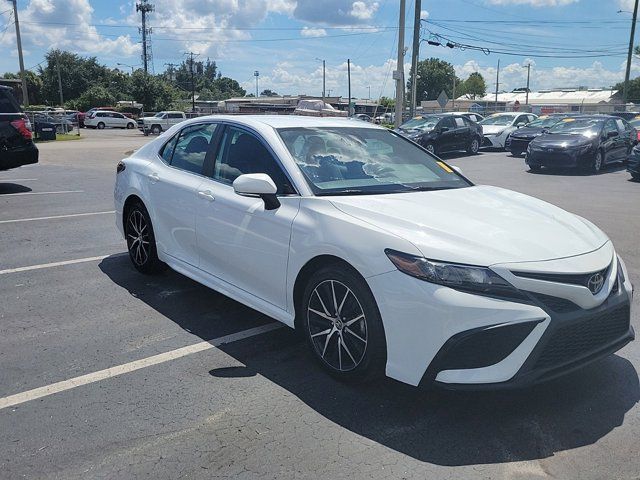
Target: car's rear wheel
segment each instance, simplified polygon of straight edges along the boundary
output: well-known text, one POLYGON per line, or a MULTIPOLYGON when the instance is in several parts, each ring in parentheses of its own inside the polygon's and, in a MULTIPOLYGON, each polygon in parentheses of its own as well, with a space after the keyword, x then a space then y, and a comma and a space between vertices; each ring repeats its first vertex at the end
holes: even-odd
POLYGON ((477 138, 473 138, 475 139, 472 139, 467 149, 467 153, 473 155, 477 154, 479 150, 480 144, 479 140, 477 138))
POLYGON ((540 165, 529 165, 529 170, 532 172, 540 172, 542 168, 540 165))
POLYGON ((125 228, 125 234, 130 258, 135 268, 142 273, 149 274, 157 273, 165 269, 166 265, 158 259, 153 229, 149 214, 144 206, 140 203, 136 203, 126 211, 125 228))
POLYGON ((162 128, 160 126, 156 125, 155 125, 151 127, 151 132, 156 135, 160 134, 162 132, 162 128))
POLYGON ((319 270, 309 280, 301 302, 305 337, 315 357, 328 372, 338 378, 351 381, 366 381, 381 375, 384 371, 386 355, 386 344, 383 326, 375 300, 366 283, 357 273, 338 265, 333 265, 319 270))
POLYGON ((105 124, 103 122, 99 122, 97 125, 98 130, 99 129, 103 129, 105 128, 105 124))

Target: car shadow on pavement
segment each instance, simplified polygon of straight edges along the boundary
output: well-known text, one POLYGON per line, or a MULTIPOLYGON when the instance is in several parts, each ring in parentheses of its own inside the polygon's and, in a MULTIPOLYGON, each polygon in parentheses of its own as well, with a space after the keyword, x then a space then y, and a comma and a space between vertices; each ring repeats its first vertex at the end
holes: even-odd
POLYGON ((4 182, 0 181, 0 195, 20 193, 28 192, 32 191, 32 189, 23 185, 19 184, 4 182))
MULTIPOLYGON (((385 378, 370 384, 349 384, 338 381, 325 373, 313 359, 305 344, 293 330, 282 328, 259 336, 217 347, 245 366, 210 369, 211 382, 220 377, 243 379, 258 374, 285 389, 328 420, 372 441, 422 461, 447 466, 473 465, 543 459, 559 452, 593 444, 623 423, 625 415, 640 400, 640 388, 638 375, 632 364, 621 356, 613 355, 565 377, 529 389, 516 391, 474 392, 424 391, 385 378)), ((209 340, 228 333, 222 330, 235 326, 238 332, 248 317, 269 322, 269 318, 171 271, 150 279, 136 272, 124 256, 107 258, 101 262, 100 269, 113 281, 179 326, 204 340, 209 340), (199 299, 198 311, 215 311, 224 321, 225 327, 212 328, 211 316, 194 315, 193 296, 199 299), (178 286, 194 288, 195 294, 182 300, 179 294, 166 298, 162 293, 178 286)))

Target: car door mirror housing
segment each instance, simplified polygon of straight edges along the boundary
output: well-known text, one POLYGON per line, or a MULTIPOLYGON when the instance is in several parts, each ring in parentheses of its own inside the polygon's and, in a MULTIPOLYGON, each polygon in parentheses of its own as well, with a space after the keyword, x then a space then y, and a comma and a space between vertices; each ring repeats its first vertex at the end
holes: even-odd
POLYGON ((443 126, 441 128, 440 126, 440 130, 439 128, 440 133, 444 133, 450 130, 449 127, 443 126))
POLYGON ((276 195, 277 191, 277 187, 269 175, 262 173, 254 174, 243 174, 237 177, 233 182, 233 187, 236 194, 249 197, 259 197, 263 199, 266 210, 272 210, 279 207, 280 203, 276 195))
POLYGON ((450 165, 451 168, 458 173, 458 174, 463 175, 462 169, 458 166, 454 165, 450 165))

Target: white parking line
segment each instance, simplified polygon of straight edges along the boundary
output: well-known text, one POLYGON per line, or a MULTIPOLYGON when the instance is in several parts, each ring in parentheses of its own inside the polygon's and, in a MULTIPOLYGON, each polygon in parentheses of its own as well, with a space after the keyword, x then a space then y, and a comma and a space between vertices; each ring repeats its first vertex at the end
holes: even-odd
POLYGON ((68 191, 61 191, 39 192, 24 192, 16 193, 0 194, 0 198, 8 196, 15 196, 36 195, 40 195, 61 194, 80 193, 84 193, 84 191, 83 190, 72 190, 68 191))
POLYGON ((82 263, 102 260, 108 257, 124 255, 126 253, 120 253, 118 254, 106 255, 76 259, 72 260, 62 261, 35 265, 20 267, 10 269, 0 270, 0 275, 29 271, 60 266, 70 265, 82 263))
POLYGON ((61 215, 42 217, 26 218, 22 219, 2 220, 1 219, 0 224, 13 223, 25 222, 43 220, 57 219, 77 217, 98 215, 107 214, 114 214, 116 211, 104 211, 100 212, 93 212, 61 215))
POLYGON ((85 385, 128 373, 144 368, 184 357, 188 355, 210 349, 219 346, 248 338, 280 328, 285 326, 278 322, 274 322, 221 337, 209 341, 205 341, 156 355, 73 378, 23 392, 5 397, 0 398, 0 410, 32 400, 44 397, 85 385))
POLYGON ((0 183, 8 182, 25 181, 36 181, 39 179, 35 178, 16 178, 18 179, 10 178, 6 179, 2 178, 4 179, 0 179, 0 183))

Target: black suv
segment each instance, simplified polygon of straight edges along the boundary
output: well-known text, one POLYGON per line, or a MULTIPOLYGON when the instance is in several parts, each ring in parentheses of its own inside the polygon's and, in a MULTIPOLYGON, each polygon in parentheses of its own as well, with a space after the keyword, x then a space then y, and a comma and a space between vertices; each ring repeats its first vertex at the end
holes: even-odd
POLYGON ((419 144, 432 153, 438 154, 446 152, 463 150, 471 154, 477 154, 483 139, 482 126, 463 115, 453 114, 432 114, 413 118, 399 127, 397 132, 419 144))
POLYGON ((20 106, 13 95, 10 87, 0 86, 0 170, 6 170, 24 165, 38 163, 38 150, 32 140, 32 132, 30 122, 28 118, 21 110, 20 106))

